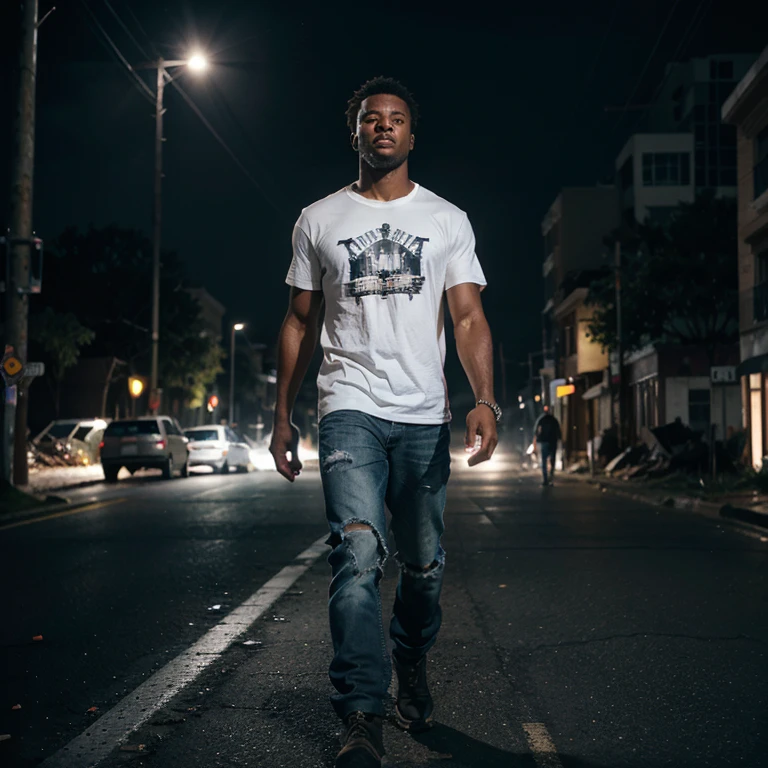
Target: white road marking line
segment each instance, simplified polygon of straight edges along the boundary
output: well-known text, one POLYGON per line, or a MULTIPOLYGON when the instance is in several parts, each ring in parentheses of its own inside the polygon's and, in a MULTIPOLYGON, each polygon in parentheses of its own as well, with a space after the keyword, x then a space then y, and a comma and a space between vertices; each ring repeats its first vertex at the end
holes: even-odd
POLYGON ((301 564, 292 564, 285 567, 189 648, 167 664, 109 710, 92 725, 42 764, 40 768, 92 768, 105 758, 128 736, 148 720, 212 663, 286 592, 327 550, 325 535, 294 559, 301 564))
POLYGON ((525 732, 527 741, 536 765, 542 768, 562 768, 562 764, 558 757, 556 748, 544 724, 542 723, 523 723, 522 727, 525 732))
POLYGON ((489 525, 493 525, 493 524, 490 518, 485 514, 480 514, 478 517, 478 522, 481 524, 489 525))

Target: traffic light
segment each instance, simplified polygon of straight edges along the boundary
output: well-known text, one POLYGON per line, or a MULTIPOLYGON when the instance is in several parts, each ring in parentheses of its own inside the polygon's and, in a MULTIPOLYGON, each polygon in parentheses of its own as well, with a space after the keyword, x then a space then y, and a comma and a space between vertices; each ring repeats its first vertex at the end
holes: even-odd
POLYGON ((207 408, 209 412, 213 412, 217 408, 219 404, 219 397, 213 393, 208 399, 207 408))

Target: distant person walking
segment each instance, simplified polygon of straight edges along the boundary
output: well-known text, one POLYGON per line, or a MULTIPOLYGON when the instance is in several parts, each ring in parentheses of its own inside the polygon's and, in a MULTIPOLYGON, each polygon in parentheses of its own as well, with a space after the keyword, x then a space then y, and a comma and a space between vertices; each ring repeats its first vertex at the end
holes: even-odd
POLYGON ((543 480, 542 485, 545 486, 554 484, 555 465, 558 442, 562 438, 561 428, 557 418, 550 413, 549 406, 545 404, 543 415, 537 420, 534 430, 534 449, 539 448, 543 480), (551 464, 550 473, 548 478, 547 464, 551 464))

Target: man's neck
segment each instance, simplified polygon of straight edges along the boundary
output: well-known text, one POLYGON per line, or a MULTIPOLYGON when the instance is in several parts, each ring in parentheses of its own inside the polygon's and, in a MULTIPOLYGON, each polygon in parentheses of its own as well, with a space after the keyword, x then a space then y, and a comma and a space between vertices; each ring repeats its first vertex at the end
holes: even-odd
POLYGON ((408 178, 408 166, 407 161, 394 170, 379 170, 371 168, 367 163, 361 161, 359 180, 352 185, 355 192, 366 198, 381 201, 390 201, 407 196, 414 188, 414 183, 408 178))

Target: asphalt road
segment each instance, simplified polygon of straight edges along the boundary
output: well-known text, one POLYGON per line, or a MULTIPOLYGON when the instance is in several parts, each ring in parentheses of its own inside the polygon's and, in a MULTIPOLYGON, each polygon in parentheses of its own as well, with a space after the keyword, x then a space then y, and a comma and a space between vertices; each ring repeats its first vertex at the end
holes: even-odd
MULTIPOLYGON (((473 471, 455 464, 447 512, 448 567, 443 598, 444 628, 429 665, 439 725, 417 741, 387 726, 388 760, 401 768, 555 766, 578 768, 716 768, 765 765, 768 740, 768 544, 759 533, 684 512, 649 507, 570 481, 545 490, 504 459, 473 471)), ((338 727, 327 702, 329 645, 325 604, 328 576, 323 550, 295 559, 325 534, 319 476, 308 471, 292 486, 270 471, 242 476, 201 475, 187 479, 134 478, 115 487, 95 486, 70 494, 95 503, 84 511, 0 530, 0 562, 5 583, 0 638, 0 735, 0 766, 14 768, 37 765, 85 768, 73 744, 103 742, 103 767, 181 768, 227 766, 327 768, 333 764, 338 727), (136 694, 175 685, 176 663, 193 645, 204 665, 160 707, 136 694), (135 717, 147 720, 116 749, 110 723, 135 717), (213 647, 227 630, 231 639, 213 647)), ((384 603, 390 603, 396 572, 389 564, 384 603)))

